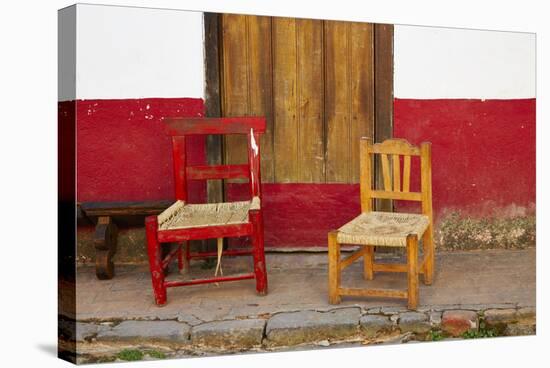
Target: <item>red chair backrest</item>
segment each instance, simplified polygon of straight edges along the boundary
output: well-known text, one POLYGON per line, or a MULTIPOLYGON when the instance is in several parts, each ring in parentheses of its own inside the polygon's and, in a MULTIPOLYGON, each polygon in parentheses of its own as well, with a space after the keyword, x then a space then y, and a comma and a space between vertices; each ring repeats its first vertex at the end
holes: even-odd
POLYGON ((175 195, 178 200, 187 200, 187 180, 233 179, 238 178, 248 178, 250 185, 251 197, 260 196, 260 134, 265 133, 265 117, 232 117, 230 118, 164 118, 168 133, 172 138, 172 147, 175 182, 175 195), (191 166, 187 165, 186 152, 186 136, 191 135, 211 135, 209 134, 221 135, 238 134, 247 135, 248 149, 248 163, 240 165, 199 165, 191 166))

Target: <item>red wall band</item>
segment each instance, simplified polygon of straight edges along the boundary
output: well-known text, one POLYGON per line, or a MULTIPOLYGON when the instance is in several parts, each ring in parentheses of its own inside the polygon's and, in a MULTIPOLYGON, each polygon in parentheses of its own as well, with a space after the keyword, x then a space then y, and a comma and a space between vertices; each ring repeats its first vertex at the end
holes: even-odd
MULTIPOLYGON (((433 153, 433 200, 436 220, 448 212, 457 211, 474 217, 522 215, 534 213, 535 204, 535 167, 536 99, 490 100, 468 99, 438 99, 434 100, 394 99, 394 136, 405 138, 415 144, 431 140, 433 153)), ((119 201, 173 199, 174 195, 170 143, 160 119, 175 116, 198 117, 204 114, 204 100, 193 98, 152 98, 148 99, 102 100, 79 100, 76 105, 77 129, 77 201, 119 201)), ((359 210, 359 186, 355 184, 264 184, 262 189, 265 220, 265 239, 267 247, 305 247, 326 245, 326 233, 355 217, 359 210)), ((205 163, 204 139, 194 138, 190 143, 190 159, 192 164, 205 163)), ((203 201, 207 196, 204 182, 192 181, 190 191, 194 202, 203 201)), ((242 199, 246 186, 231 183, 228 188, 228 200, 242 199)), ((418 179, 412 176, 411 189, 418 186, 418 179)), ((396 203, 398 209, 408 208, 404 203, 396 203)))

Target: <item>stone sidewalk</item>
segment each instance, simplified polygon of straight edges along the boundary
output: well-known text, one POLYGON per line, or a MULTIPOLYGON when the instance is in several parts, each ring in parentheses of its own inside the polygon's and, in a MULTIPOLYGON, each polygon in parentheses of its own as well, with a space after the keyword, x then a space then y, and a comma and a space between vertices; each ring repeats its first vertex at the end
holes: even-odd
MULTIPOLYGON (((535 248, 523 250, 495 250, 437 253, 435 282, 430 286, 420 285, 420 303, 417 311, 407 311, 405 300, 392 299, 344 297, 341 305, 334 306, 327 304, 327 276, 326 253, 306 253, 294 254, 272 253, 267 255, 269 290, 268 296, 256 296, 253 280, 168 289, 168 303, 162 307, 154 306, 147 265, 117 266, 116 278, 106 281, 97 280, 92 267, 79 267, 77 279, 77 349, 81 357, 108 354, 126 347, 155 347, 164 349, 174 356, 285 349, 304 345, 323 346, 345 343, 371 343, 407 341, 411 339, 424 340, 439 336, 461 336, 465 333, 477 334, 489 329, 501 335, 533 334, 535 330, 535 248)), ((373 281, 363 281, 361 261, 345 270, 342 279, 343 286, 358 287, 367 285, 379 288, 406 288, 406 274, 377 273, 373 281)), ((224 259, 222 266, 226 275, 251 270, 251 262, 245 257, 224 259)), ((200 261, 193 264, 190 274, 194 277, 212 276, 214 269, 204 269, 200 261)), ((168 278, 184 278, 175 271, 168 278)))

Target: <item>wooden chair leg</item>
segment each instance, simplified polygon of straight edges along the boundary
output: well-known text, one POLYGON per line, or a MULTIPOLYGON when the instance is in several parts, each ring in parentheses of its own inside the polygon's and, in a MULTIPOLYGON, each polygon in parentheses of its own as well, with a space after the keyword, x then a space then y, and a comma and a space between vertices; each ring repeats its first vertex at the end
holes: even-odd
POLYGON ((164 282, 165 275, 161 265, 162 261, 162 255, 161 244, 159 243, 157 238, 158 222, 157 216, 148 216, 145 221, 146 227, 146 231, 148 254, 153 290, 156 304, 160 306, 166 304, 166 289, 164 282))
POLYGON ((180 242, 177 254, 178 266, 180 273, 183 268, 183 256, 182 249, 182 245, 180 242))
POLYGON ((407 235, 407 260, 408 290, 407 294, 408 298, 408 309, 416 309, 418 304, 419 285, 418 284, 418 235, 407 235))
POLYGON ((266 295, 268 287, 264 248, 264 234, 262 213, 256 210, 254 211, 250 211, 250 220, 254 227, 254 234, 252 237, 254 268, 256 283, 256 290, 259 295, 266 295))
POLYGON ((185 242, 182 242, 178 256, 178 262, 179 270, 180 274, 185 275, 189 273, 189 255, 190 251, 189 249, 190 245, 188 241, 183 241, 185 242))
POLYGON ((366 252, 364 256, 364 279, 369 280, 373 280, 374 276, 374 270, 373 266, 374 262, 374 246, 365 246, 366 250, 366 252))
POLYGON ((328 252, 329 272, 328 276, 329 280, 329 304, 338 304, 341 302, 341 298, 339 294, 340 280, 341 276, 340 263, 340 245, 337 240, 337 231, 333 231, 328 233, 328 252))
POLYGON ((435 250, 433 238, 433 233, 431 225, 423 235, 423 242, 424 264, 424 270, 423 280, 425 285, 431 285, 433 281, 434 272, 435 264, 435 250))

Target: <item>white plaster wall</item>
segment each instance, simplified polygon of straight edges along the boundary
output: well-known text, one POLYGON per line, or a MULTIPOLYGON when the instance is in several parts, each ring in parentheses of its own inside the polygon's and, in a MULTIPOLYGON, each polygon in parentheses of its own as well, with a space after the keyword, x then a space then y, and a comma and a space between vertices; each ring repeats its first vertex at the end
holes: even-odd
POLYGON ((204 64, 203 13, 187 11, 77 4, 76 99, 118 99, 156 97, 187 97, 204 98, 204 64))
POLYGON ((412 26, 395 25, 394 30, 394 96, 398 98, 432 99, 443 98, 510 99, 535 97, 535 62, 536 38, 534 33, 521 33, 412 26))

